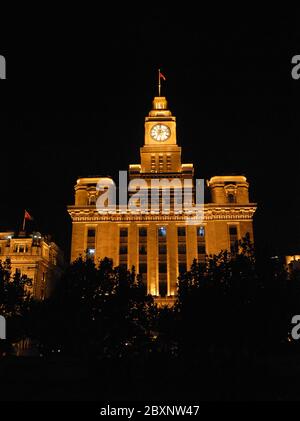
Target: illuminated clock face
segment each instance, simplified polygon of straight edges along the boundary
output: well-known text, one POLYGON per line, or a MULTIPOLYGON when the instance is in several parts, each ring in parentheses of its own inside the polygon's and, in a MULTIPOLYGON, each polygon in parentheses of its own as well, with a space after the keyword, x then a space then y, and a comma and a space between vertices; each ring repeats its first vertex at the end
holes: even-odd
POLYGON ((169 138, 171 133, 169 127, 165 125, 161 124, 155 124, 157 125, 153 126, 150 132, 151 137, 157 141, 161 142, 165 141, 169 138))

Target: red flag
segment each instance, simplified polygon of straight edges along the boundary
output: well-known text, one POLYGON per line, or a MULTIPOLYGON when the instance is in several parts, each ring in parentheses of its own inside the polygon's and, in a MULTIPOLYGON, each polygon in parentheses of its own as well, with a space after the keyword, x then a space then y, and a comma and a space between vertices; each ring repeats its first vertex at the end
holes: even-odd
POLYGON ((164 80, 165 81, 166 81, 166 77, 159 71, 159 78, 164 80))
POLYGON ((33 219, 29 213, 25 210, 24 220, 25 218, 25 220, 29 220, 32 221, 33 219))

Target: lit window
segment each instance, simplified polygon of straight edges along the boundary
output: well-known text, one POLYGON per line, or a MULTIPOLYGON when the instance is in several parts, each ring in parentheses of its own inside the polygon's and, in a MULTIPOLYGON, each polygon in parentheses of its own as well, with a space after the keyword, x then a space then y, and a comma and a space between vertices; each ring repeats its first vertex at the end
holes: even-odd
POLYGON ((165 237, 167 233, 167 231, 165 227, 160 227, 158 230, 158 235, 161 237, 165 237))
POLYGON ((202 226, 201 226, 197 228, 197 235, 200 237, 204 237, 205 235, 205 228, 202 226))

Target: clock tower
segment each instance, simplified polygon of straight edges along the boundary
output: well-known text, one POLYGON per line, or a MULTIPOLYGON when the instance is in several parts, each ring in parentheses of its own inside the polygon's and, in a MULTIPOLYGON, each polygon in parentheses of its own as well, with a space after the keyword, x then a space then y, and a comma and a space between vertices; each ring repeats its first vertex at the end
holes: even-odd
POLYGON ((182 168, 181 161, 181 147, 177 146, 176 129, 176 119, 168 108, 166 97, 154 97, 152 109, 145 120, 145 134, 144 145, 141 149, 141 160, 140 173, 164 173, 168 174, 181 172, 182 168))

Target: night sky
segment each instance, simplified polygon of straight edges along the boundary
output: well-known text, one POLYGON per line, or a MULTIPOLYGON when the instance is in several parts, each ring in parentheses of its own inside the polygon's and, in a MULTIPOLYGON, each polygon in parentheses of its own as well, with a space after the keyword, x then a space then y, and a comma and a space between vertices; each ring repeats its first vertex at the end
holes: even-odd
MULTIPOLYGON (((123 19, 121 11, 116 19, 113 14, 99 16, 99 22, 92 22, 83 32, 75 23, 60 37, 55 30, 33 31, 12 42, 12 49, 0 44, 0 53, 7 57, 7 81, 0 82, 0 90, 3 100, 0 116, 1 138, 1 178, 0 230, 19 230, 25 207, 35 219, 35 228, 44 233, 50 232, 68 256, 71 230, 71 222, 66 210, 67 204, 73 204, 73 188, 78 176, 95 175, 110 175, 117 179, 117 172, 128 168, 129 163, 139 163, 139 148, 143 143, 144 118, 150 109, 153 96, 157 93, 157 68, 161 68, 167 79, 163 86, 163 92, 167 97, 170 109, 177 118, 178 143, 183 149, 183 162, 194 163, 197 177, 206 179, 214 175, 237 173, 246 175, 250 183, 251 199, 259 204, 255 220, 255 235, 258 247, 267 248, 270 254, 283 254, 300 252, 299 177, 299 101, 300 82, 291 78, 291 57, 300 53, 299 31, 291 18, 283 15, 261 19, 243 12, 236 18, 227 10, 230 19, 226 19, 223 11, 199 14, 191 10, 169 15, 161 7, 156 11, 141 13, 138 19, 123 19)), ((40 21, 38 30, 44 25, 40 21)))

